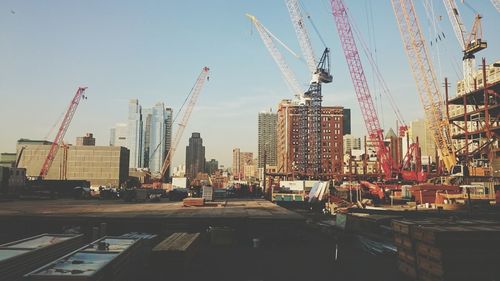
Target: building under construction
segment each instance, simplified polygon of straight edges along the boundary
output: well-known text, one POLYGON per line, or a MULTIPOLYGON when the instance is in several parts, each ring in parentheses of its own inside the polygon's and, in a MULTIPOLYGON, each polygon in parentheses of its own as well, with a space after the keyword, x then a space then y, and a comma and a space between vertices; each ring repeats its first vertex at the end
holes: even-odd
POLYGON ((471 91, 465 91, 464 86, 464 80, 457 82, 457 95, 454 97, 447 97, 447 112, 451 125, 452 139, 457 150, 457 154, 459 161, 471 168, 470 172, 476 175, 487 176, 500 176, 500 153, 498 139, 500 132, 499 114, 500 110, 500 63, 494 63, 487 66, 484 58, 480 69, 474 73, 473 88, 471 91))

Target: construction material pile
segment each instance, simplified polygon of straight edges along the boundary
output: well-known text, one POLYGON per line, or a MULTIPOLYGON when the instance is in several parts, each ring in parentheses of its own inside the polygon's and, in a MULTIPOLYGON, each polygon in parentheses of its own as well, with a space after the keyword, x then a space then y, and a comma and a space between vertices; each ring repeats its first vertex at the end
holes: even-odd
POLYGON ((0 280, 20 280, 23 274, 47 263, 60 256, 77 248, 83 244, 83 235, 42 234, 2 245, 0 245, 0 280))
POLYGON ((26 275, 28 280, 120 280, 124 280, 132 271, 131 265, 137 263, 138 251, 140 250, 142 239, 123 238, 119 237, 106 236, 96 241, 54 261, 26 275))
POLYGON ((414 280, 438 281, 457 280, 493 280, 500 275, 500 269, 497 262, 500 258, 500 224, 496 222, 479 220, 457 220, 453 221, 440 219, 430 220, 394 220, 392 224, 394 232, 394 239, 398 252, 398 270, 414 280))
POLYGON ((198 249, 200 241, 200 233, 174 233, 153 248, 151 256, 151 261, 155 268, 162 270, 164 269, 165 265, 180 272, 188 267, 191 260, 198 249))
POLYGON ((183 200, 183 206, 187 207, 196 206, 204 206, 205 204, 205 199, 203 198, 186 198, 184 199, 183 200))

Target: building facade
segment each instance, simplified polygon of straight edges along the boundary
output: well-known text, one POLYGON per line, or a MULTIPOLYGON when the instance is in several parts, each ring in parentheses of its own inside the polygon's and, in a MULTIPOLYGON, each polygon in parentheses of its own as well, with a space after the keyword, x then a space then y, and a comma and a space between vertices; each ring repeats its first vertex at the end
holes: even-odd
POLYGON ((142 121, 142 109, 137 99, 133 99, 129 101, 128 124, 128 136, 127 147, 130 152, 130 168, 143 168, 142 156, 143 158, 142 133, 142 121))
POLYGON ((408 135, 411 142, 416 142, 417 138, 418 138, 420 149, 421 147, 421 156, 429 156, 434 157, 436 153, 436 149, 433 135, 431 131, 426 128, 425 120, 413 120, 410 124, 408 131, 408 135))
POLYGON ((77 137, 76 140, 76 146, 95 146, 95 138, 94 138, 92 133, 87 133, 85 136, 81 137, 77 137))
POLYGON ((206 162, 205 167, 205 172, 209 175, 213 175, 215 172, 219 170, 219 168, 218 161, 215 159, 211 159, 211 160, 206 162))
POLYGON ((354 135, 349 134, 345 134, 343 137, 343 153, 346 154, 350 153, 353 150, 361 150, 361 138, 353 136, 354 135))
MULTIPOLYGON (((247 177, 245 171, 245 166, 253 166, 256 164, 252 152, 243 152, 238 148, 234 148, 233 151, 233 165, 232 170, 233 176, 235 179, 242 180, 246 178, 247 177)), ((251 172, 253 168, 246 168, 248 169, 246 170, 251 172)), ((254 176, 256 172, 252 172, 252 176, 254 176)))
POLYGON ((343 111, 343 133, 344 135, 351 134, 351 110, 347 108, 344 108, 343 111))
MULTIPOLYGON (((67 146, 60 148, 51 166, 45 179, 89 180, 92 185, 107 185, 117 187, 124 183, 128 179, 129 159, 129 149, 122 147, 98 146, 67 146)), ((17 144, 17 152, 19 153, 22 147, 25 147, 20 159, 19 164, 19 168, 25 168, 27 176, 37 177, 50 149, 50 143, 46 144, 42 142, 31 141, 23 142, 21 139, 17 144)))
POLYGON ((203 141, 201 137, 200 133, 194 132, 189 140, 189 144, 186 148, 186 169, 185 173, 187 178, 191 180, 195 179, 198 173, 203 173, 205 169, 205 148, 203 145, 203 141))
MULTIPOLYGON (((143 168, 149 168, 152 174, 159 173, 171 144, 172 133, 172 110, 165 107, 164 103, 157 103, 154 107, 147 109, 143 109, 143 126, 142 130, 143 134, 143 168)), ((167 171, 166 175, 170 175, 170 171, 167 171)))
MULTIPOLYGON (((294 177, 306 177, 310 175, 301 175, 296 163, 299 162, 299 125, 300 118, 299 105, 289 100, 282 100, 278 106, 277 143, 277 161, 278 171, 285 173, 294 177)), ((322 106, 321 125, 321 172, 319 176, 322 178, 327 178, 337 174, 342 173, 343 159, 343 107, 337 106, 322 106)), ((308 158, 312 158, 312 151, 308 151, 308 158)))
POLYGON ((276 136, 277 132, 277 113, 273 113, 271 109, 269 112, 260 112, 258 116, 258 167, 263 169, 264 163, 264 155, 266 159, 266 164, 274 166, 277 164, 277 140, 276 136))
POLYGON ((128 147, 127 136, 128 138, 128 127, 126 123, 117 123, 114 128, 113 127, 110 131, 110 143, 109 141, 110 146, 117 146, 128 147))

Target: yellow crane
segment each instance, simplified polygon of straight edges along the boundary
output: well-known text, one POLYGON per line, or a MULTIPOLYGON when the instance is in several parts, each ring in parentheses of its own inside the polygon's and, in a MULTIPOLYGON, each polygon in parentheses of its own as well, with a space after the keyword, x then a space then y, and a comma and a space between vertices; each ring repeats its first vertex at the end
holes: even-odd
POLYGON ((399 28, 403 44, 416 85, 417 91, 424 110, 426 126, 432 134, 440 157, 444 164, 447 171, 450 171, 452 167, 456 164, 455 150, 452 143, 449 122, 445 113, 443 96, 440 93, 434 69, 430 58, 429 53, 415 10, 412 0, 391 0, 392 5, 399 28))

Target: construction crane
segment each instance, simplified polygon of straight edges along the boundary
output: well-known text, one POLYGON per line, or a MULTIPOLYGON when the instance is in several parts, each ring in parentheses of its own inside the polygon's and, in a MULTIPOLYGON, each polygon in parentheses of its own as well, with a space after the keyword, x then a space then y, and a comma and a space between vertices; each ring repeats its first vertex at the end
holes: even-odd
POLYGON ((475 67, 475 53, 487 48, 487 42, 482 40, 481 15, 476 14, 471 32, 468 35, 457 7, 455 0, 443 0, 449 18, 463 54, 463 65, 464 85, 464 89, 466 93, 471 91, 473 89, 474 79, 473 74, 475 67))
POLYGON ((492 5, 494 6, 498 13, 499 11, 500 13, 500 0, 491 0, 492 5))
POLYGON ((191 96, 188 103, 181 120, 178 124, 179 126, 174 137, 172 144, 166 156, 163 164, 160 171, 160 176, 159 180, 162 181, 164 178, 168 169, 170 166, 174 155, 181 138, 186 127, 194 107, 205 83, 205 81, 209 81, 209 68, 204 66, 196 81, 189 95, 191 96))
POLYGON ((309 88, 303 97, 306 103, 302 103, 299 109, 300 114, 299 141, 299 159, 298 168, 305 176, 312 175, 314 179, 319 177, 322 171, 321 148, 322 134, 321 127, 322 83, 331 83, 333 79, 330 70, 329 49, 326 47, 318 63, 316 59, 308 31, 305 25, 304 18, 300 9, 298 0, 285 0, 286 5, 304 58, 312 76, 309 88))
POLYGON ((86 99, 84 93, 87 87, 79 87, 75 95, 71 101, 67 111, 61 124, 54 140, 51 145, 50 149, 46 157, 39 174, 39 177, 43 179, 47 175, 50 168, 57 154, 59 148, 62 142, 71 122, 74 115, 79 104, 82 99, 86 99))
POLYGON ((274 43, 276 41, 293 55, 298 58, 299 56, 294 52, 278 38, 263 25, 256 17, 250 14, 246 14, 257 30, 263 42, 266 47, 280 70, 285 81, 289 89, 292 93, 298 99, 303 95, 304 91, 298 82, 295 75, 291 69, 286 62, 283 56, 274 43))
POLYGON ((346 8, 342 0, 331 0, 332 11, 344 53, 347 62, 357 98, 370 139, 376 146, 377 156, 386 179, 393 177, 393 162, 388 149, 384 142, 383 130, 382 130, 368 85, 367 81, 353 34, 353 30, 350 23, 346 8))
POLYGON ((448 171, 456 164, 455 150, 452 144, 449 123, 448 119, 445 113, 443 97, 440 93, 434 69, 432 64, 430 58, 426 43, 419 24, 412 0, 391 0, 392 4, 399 28, 403 44, 416 85, 418 94, 424 110, 426 126, 433 136, 440 157, 448 171))

